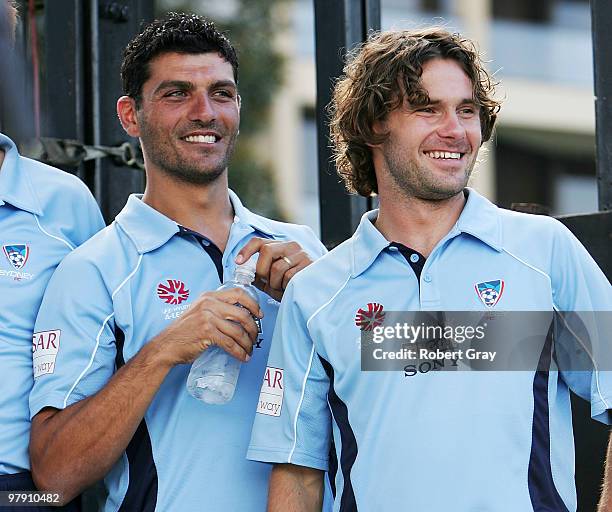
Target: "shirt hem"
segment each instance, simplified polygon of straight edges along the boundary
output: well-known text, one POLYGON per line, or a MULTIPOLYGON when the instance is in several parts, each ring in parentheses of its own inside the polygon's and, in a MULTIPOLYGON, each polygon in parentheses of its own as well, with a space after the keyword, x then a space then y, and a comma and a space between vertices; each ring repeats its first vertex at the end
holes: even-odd
POLYGON ((45 407, 50 407, 55 408, 60 410, 64 409, 64 404, 65 394, 49 394, 37 399, 30 399, 30 420, 37 414, 45 407))
POLYGON ((289 461, 289 452, 286 450, 279 450, 250 447, 247 453, 247 459, 260 462, 277 463, 290 463, 295 465, 304 466, 325 471, 328 471, 328 459, 315 457, 309 454, 295 451, 291 454, 291 461, 289 461))
POLYGON ((607 404, 612 404, 612 400, 606 397, 606 402, 599 399, 592 402, 591 409, 591 415, 592 419, 607 425, 612 425, 612 410, 608 408, 610 406, 607 404))

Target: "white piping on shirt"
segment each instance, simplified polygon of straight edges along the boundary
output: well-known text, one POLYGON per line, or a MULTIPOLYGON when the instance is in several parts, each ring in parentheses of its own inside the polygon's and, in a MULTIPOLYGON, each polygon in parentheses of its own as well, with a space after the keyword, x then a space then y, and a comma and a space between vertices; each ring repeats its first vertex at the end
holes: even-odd
MULTIPOLYGON (((595 359, 591 352, 583 341, 581 337, 576 334, 574 330, 570 327, 566 320, 564 315, 560 314, 559 316, 563 319, 563 323, 568 330, 584 349, 592 363, 595 374, 595 381, 599 397, 605 406, 607 410, 611 408, 607 401, 602 394, 601 389, 599 383, 599 370, 595 359)), ((558 308, 554 307, 555 311, 559 312, 558 308)))
POLYGON ((306 323, 307 330, 309 327, 309 325, 315 316, 317 315, 334 300, 345 287, 348 283, 351 277, 350 275, 349 275, 346 280, 334 295, 325 303, 316 310, 309 318, 306 323))
POLYGON ((70 250, 74 250, 76 246, 74 246, 67 241, 59 237, 53 235, 46 231, 41 225, 39 219, 37 215, 33 215, 39 228, 43 233, 52 238, 59 241, 67 246, 70 250))
MULTIPOLYGON (((312 363, 314 358, 315 349, 314 342, 313 344, 307 369, 303 380, 300 398, 296 411, 293 423, 293 431, 294 439, 288 458, 288 463, 291 463, 292 457, 296 447, 297 441, 297 426, 299 414, 304 397, 307 380, 312 367, 312 363)), ((309 325, 313 318, 332 302, 346 286, 352 276, 349 275, 346 280, 333 296, 325 303, 316 310, 309 318, 306 323, 306 328, 309 329, 309 325)))
POLYGON ((312 362, 314 357, 315 348, 314 343, 311 350, 308 367, 303 380, 301 394, 294 420, 293 431, 294 439, 288 458, 287 462, 290 463, 292 462, 292 457, 296 447, 297 441, 297 425, 299 413, 303 400, 305 392, 306 383, 312 366, 312 362))
POLYGON ((528 267, 546 277, 551 285, 551 289, 552 287, 552 281, 550 277, 547 273, 528 263, 514 254, 509 251, 505 248, 502 248, 502 250, 515 259, 524 265, 528 267))
MULTIPOLYGON (((87 365, 75 381, 66 395, 63 404, 63 408, 67 408, 67 402, 69 397, 80 381, 91 367, 99 346, 100 337, 106 325, 114 315, 114 312, 105 318, 96 337, 96 342, 89 361, 87 365)), ((111 294, 111 299, 113 299, 118 292, 133 276, 137 271, 141 263, 143 255, 141 254, 139 257, 136 267, 134 269, 111 294)))

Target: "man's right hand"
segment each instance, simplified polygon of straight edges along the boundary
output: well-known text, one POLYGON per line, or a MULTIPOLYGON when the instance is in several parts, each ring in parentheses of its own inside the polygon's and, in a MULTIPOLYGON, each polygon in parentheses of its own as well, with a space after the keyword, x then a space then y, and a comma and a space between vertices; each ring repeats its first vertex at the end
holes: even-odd
POLYGON ((208 292, 202 294, 181 317, 151 341, 157 345, 159 356, 170 366, 183 363, 191 363, 205 350, 215 344, 234 357, 244 362, 249 360, 258 333, 257 326, 251 315, 261 319, 263 315, 261 308, 249 295, 239 288, 208 292))

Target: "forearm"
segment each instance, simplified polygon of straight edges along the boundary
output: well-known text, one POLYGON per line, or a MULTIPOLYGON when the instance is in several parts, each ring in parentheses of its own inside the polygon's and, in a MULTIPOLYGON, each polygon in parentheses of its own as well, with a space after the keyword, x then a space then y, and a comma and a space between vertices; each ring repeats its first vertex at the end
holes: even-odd
POLYGON ((113 376, 105 387, 94 395, 59 411, 48 409, 41 411, 32 421, 30 450, 33 478, 41 490, 51 490, 63 493, 63 500, 68 501, 92 484, 105 476, 124 451, 132 437, 157 391, 171 367, 160 356, 160 343, 154 339, 113 376))
POLYGON ((323 496, 323 477, 324 473, 320 470, 287 464, 276 464, 273 469, 270 480, 268 506, 268 512, 320 512, 322 508, 323 496))
POLYGON ((598 512, 612 512, 612 432, 609 440, 604 473, 604 478, 601 497, 598 508, 598 512))

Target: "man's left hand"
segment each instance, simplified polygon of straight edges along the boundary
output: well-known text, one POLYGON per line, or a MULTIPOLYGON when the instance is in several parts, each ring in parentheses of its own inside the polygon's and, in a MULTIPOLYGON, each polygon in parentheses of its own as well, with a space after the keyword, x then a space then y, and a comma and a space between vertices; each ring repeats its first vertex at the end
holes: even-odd
POLYGON ((235 260, 236 264, 241 264, 248 260, 253 254, 259 252, 254 285, 276 300, 280 301, 288 283, 295 274, 313 262, 310 257, 296 241, 284 242, 254 237, 242 248, 235 260))

